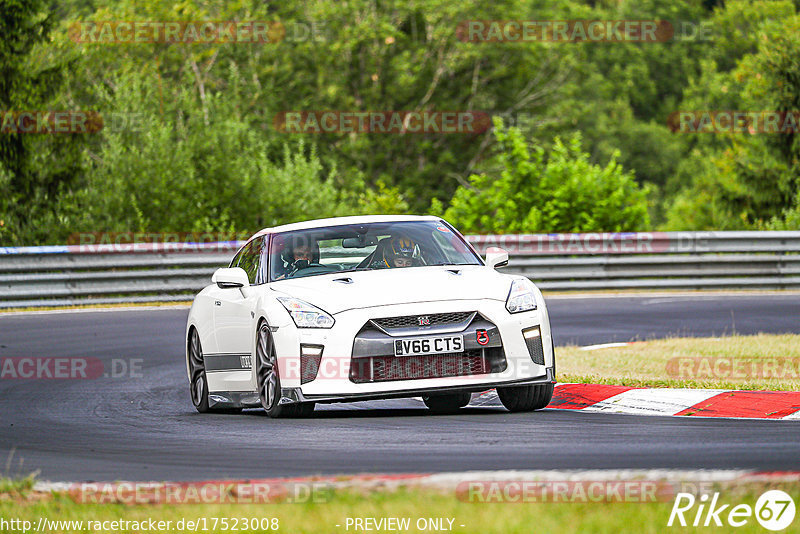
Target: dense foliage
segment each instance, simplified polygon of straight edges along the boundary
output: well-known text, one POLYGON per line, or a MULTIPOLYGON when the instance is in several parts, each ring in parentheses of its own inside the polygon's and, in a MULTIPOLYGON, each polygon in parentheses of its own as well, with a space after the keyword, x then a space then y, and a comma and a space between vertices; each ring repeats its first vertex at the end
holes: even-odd
POLYGON ((558 137, 549 155, 540 147, 529 148, 519 129, 513 127, 505 132, 499 120, 496 129, 501 170, 491 174, 472 175, 467 185, 458 188, 445 215, 446 219, 458 221, 462 231, 479 234, 561 232, 632 231, 649 226, 646 195, 647 191, 638 187, 632 174, 624 172, 616 160, 618 155, 614 154, 605 167, 590 163, 588 154, 582 152, 579 136, 564 144, 558 137))
POLYGON ((793 1, 635 0, 502 0, 495 2, 436 0, 329 0, 209 3, 198 0, 174 2, 143 0, 0 0, 0 111, 49 110, 97 111, 105 124, 99 132, 49 135, 0 132, 0 245, 64 242, 72 233, 91 231, 252 231, 265 226, 315 217, 368 213, 441 213, 468 232, 514 232, 800 228, 800 138, 794 133, 687 133, 674 130, 674 113, 689 110, 800 111, 800 17, 793 1), (277 113, 296 110, 381 111, 481 111, 500 119, 492 129, 467 133, 285 133, 274 124, 277 113), (458 29, 467 20, 667 20, 692 31, 662 42, 469 42, 458 29), (90 21, 267 21, 284 29, 283 39, 268 43, 77 43, 74 23, 90 21))

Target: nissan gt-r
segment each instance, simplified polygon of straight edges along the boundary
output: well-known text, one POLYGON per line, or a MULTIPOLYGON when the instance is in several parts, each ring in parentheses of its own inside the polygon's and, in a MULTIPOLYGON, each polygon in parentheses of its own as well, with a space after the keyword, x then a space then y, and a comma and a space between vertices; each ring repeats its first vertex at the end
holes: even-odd
POLYGON ((195 298, 189 314, 185 338, 187 371, 192 402, 198 411, 233 411, 261 406, 272 418, 309 416, 316 404, 419 396, 435 412, 453 413, 468 404, 473 393, 496 388, 501 403, 512 412, 541 409, 550 402, 555 382, 555 358, 547 309, 540 290, 527 278, 497 271, 508 263, 508 252, 490 247, 483 259, 457 230, 442 218, 430 216, 362 216, 309 221, 265 229, 252 236, 236 253, 228 267, 217 269, 208 285, 195 298))

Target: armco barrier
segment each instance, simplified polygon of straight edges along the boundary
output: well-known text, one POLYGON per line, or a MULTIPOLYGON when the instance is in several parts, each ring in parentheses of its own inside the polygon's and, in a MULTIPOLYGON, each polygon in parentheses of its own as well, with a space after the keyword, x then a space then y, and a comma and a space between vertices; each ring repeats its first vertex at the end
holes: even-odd
MULTIPOLYGON (((489 247, 502 247, 510 253, 510 262, 504 271, 525 274, 545 290, 643 289, 800 288, 800 232, 672 232, 668 233, 605 233, 467 236, 475 249, 483 255, 489 247)), ((0 248, 0 307, 12 307, 129 302, 190 300, 194 293, 209 283, 214 269, 228 264, 242 242, 233 241, 218 243, 150 243, 117 245, 113 244, 0 248)))

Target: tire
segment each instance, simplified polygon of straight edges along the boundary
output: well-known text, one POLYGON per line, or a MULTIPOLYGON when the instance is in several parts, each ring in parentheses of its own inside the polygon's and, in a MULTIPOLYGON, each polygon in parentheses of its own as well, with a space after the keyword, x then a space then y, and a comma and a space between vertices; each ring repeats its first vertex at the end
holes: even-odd
POLYGON ((469 404, 471 397, 471 393, 467 392, 458 392, 458 393, 429 396, 422 397, 424 403, 432 412, 442 414, 448 414, 457 413, 459 409, 469 404))
POLYGON ((257 383, 262 406, 270 418, 308 417, 313 411, 316 403, 280 404, 281 390, 278 361, 272 333, 266 322, 262 320, 259 324, 256 333, 256 355, 255 359, 257 383))
POLYGON ((196 329, 192 328, 188 342, 188 350, 189 354, 188 358, 189 366, 190 396, 193 404, 197 411, 201 413, 209 413, 208 384, 205 369, 202 348, 196 329))
POLYGON ((201 413, 215 412, 216 413, 228 413, 233 414, 242 412, 242 408, 228 408, 220 409, 209 407, 209 390, 202 349, 198 334, 196 329, 192 328, 188 343, 189 350, 190 396, 193 404, 197 411, 201 413))
POLYGON ((511 412, 525 412, 542 409, 548 405, 552 398, 554 388, 554 384, 543 384, 541 385, 521 386, 513 387, 497 388, 497 392, 502 404, 511 412))

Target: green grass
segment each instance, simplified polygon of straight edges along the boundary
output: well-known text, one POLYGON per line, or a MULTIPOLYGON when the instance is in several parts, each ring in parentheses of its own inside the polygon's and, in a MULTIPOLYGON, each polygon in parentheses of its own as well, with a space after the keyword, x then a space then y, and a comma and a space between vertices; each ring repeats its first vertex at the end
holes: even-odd
MULTIPOLYGON (((279 518, 279 532, 300 533, 337 532, 361 532, 345 526, 347 517, 410 517, 413 525, 407 532, 420 532, 413 526, 418 518, 455 518, 453 532, 522 533, 572 532, 596 534, 626 532, 656 533, 665 531, 673 501, 650 503, 471 503, 460 499, 452 492, 441 490, 401 489, 397 491, 380 491, 368 493, 350 491, 333 494, 327 503, 288 504, 162 505, 80 504, 64 495, 21 498, 17 493, 0 491, 0 516, 7 520, 13 518, 37 522, 41 516, 53 520, 89 520, 96 521, 117 520, 140 521, 149 519, 170 520, 174 526, 180 519, 195 520, 202 518, 257 518, 279 518)), ((752 487, 744 490, 722 492, 720 501, 754 505, 763 488, 752 487)), ((781 487, 800 503, 800 482, 781 487)), ((752 518, 747 525, 736 530, 743 533, 764 531, 752 518)), ((694 532, 708 529, 679 528, 680 532, 694 532)), ((75 528, 65 528, 61 532, 78 532, 75 528)), ((131 532, 135 529, 121 529, 114 532, 131 532)), ((91 527, 83 532, 101 532, 91 527)))
POLYGON ((32 474, 23 478, 0 478, 0 497, 5 496, 9 498, 12 496, 16 496, 18 498, 24 498, 31 492, 35 482, 35 478, 32 474))
POLYGON ((634 343, 628 346, 584 351, 574 346, 556 348, 559 382, 614 384, 643 387, 697 388, 755 390, 800 391, 800 335, 774 335, 760 334, 753 336, 732 336, 717 338, 675 338, 634 343))

